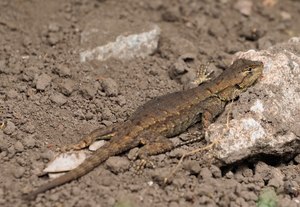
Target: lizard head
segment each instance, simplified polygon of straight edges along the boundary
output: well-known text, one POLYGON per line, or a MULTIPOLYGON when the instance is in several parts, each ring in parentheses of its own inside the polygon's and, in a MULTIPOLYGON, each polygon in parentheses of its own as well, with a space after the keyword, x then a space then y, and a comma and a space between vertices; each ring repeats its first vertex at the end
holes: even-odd
POLYGON ((239 80, 236 84, 237 87, 242 90, 245 89, 246 89, 255 83, 258 78, 262 75, 263 68, 264 66, 262 62, 258 61, 254 61, 243 59, 238 59, 232 64, 232 68, 238 72, 234 73, 238 76, 239 76, 238 79, 239 80))
POLYGON ((212 91, 218 94, 219 97, 223 100, 230 100, 236 97, 242 92, 255 83, 258 78, 262 75, 263 67, 263 63, 258 61, 254 61, 243 59, 238 59, 226 70, 218 77, 213 86, 210 86, 211 88, 214 87, 212 91))

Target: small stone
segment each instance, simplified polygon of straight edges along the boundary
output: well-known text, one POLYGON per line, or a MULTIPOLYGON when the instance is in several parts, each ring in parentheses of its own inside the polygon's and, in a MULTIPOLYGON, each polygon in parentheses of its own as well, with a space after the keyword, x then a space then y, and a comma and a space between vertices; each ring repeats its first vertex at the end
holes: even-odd
POLYGON ((64 82, 60 85, 60 89, 61 93, 62 93, 67 96, 70 96, 75 89, 75 84, 73 80, 67 79, 68 80, 64 80, 64 82))
POLYGON ((177 78, 179 76, 187 72, 187 66, 185 62, 181 59, 178 59, 171 67, 170 72, 169 70, 169 75, 171 79, 177 78))
POLYGON ((239 193, 241 197, 242 197, 247 201, 256 201, 258 198, 256 194, 254 192, 250 191, 243 191, 239 192, 239 193))
POLYGON ((213 164, 210 168, 210 170, 212 174, 215 178, 221 178, 222 176, 222 172, 219 167, 218 167, 214 165, 213 164))
POLYGON ((65 64, 61 64, 57 66, 54 70, 54 72, 60 76, 61 77, 69 77, 71 76, 71 72, 70 68, 66 65, 65 64))
POLYGON ((110 109, 108 108, 103 108, 102 113, 102 118, 105 120, 112 120, 110 119, 114 116, 113 115, 110 109))
POLYGON ((118 85, 113 79, 109 78, 106 78, 102 80, 101 85, 103 90, 107 96, 117 96, 118 94, 118 85))
POLYGON ((13 145, 8 148, 9 157, 11 157, 15 155, 16 151, 14 146, 13 145))
POLYGON ((4 198, 4 189, 2 188, 0 188, 0 198, 4 198))
POLYGON ((199 174, 202 179, 204 180, 212 178, 212 174, 210 170, 206 167, 205 167, 201 169, 200 174, 199 174))
POLYGON ((27 135, 24 139, 24 143, 25 147, 29 148, 33 148, 36 144, 36 140, 34 139, 32 135, 28 136, 27 135))
POLYGON ((18 92, 16 90, 13 89, 9 90, 6 94, 6 96, 10 99, 14 99, 18 96, 18 92))
POLYGON ((19 141, 17 141, 14 146, 14 147, 17 153, 18 152, 23 152, 24 151, 24 147, 22 143, 19 141))
POLYGON ((82 85, 80 91, 83 97, 87 99, 91 99, 89 100, 93 99, 96 94, 96 92, 97 92, 95 88, 89 85, 82 85))
POLYGON ((4 60, 0 60, 0 73, 5 73, 5 74, 9 73, 9 70, 7 66, 6 65, 6 61, 4 60))
POLYGON ((283 183, 283 180, 279 180, 275 178, 273 178, 269 180, 268 185, 268 186, 273 187, 276 189, 283 185, 284 181, 283 183))
POLYGON ((26 123, 26 124, 22 129, 24 132, 32 134, 35 132, 35 126, 30 122, 26 123))
POLYGON ((60 41, 60 35, 56 33, 49 33, 48 42, 51 46, 55 45, 56 44, 60 41))
POLYGON ((168 206, 171 207, 180 207, 180 206, 177 202, 173 201, 172 200, 168 206))
POLYGON ((177 148, 173 150, 169 153, 169 156, 172 158, 181 158, 186 152, 187 151, 181 148, 177 148))
POLYGON ((126 100, 127 99, 123 96, 121 95, 119 96, 118 96, 116 101, 118 105, 123 106, 127 103, 126 100))
POLYGON ((234 8, 242 14, 246 16, 250 16, 252 12, 252 8, 253 4, 251 1, 247 0, 239 0, 234 4, 234 8))
POLYGON ((294 159, 294 161, 298 164, 300 164, 300 154, 298 154, 294 159))
POLYGON ((121 157, 113 156, 115 157, 110 157, 106 162, 106 164, 109 170, 114 173, 117 174, 121 172, 123 172, 129 169, 130 165, 130 164, 129 160, 125 157, 121 157))
POLYGON ((251 169, 247 168, 243 170, 242 175, 245 177, 252 177, 253 175, 253 171, 251 169))
POLYGON ((14 123, 10 121, 7 121, 6 127, 4 128, 3 132, 8 135, 11 135, 16 129, 16 127, 14 123))
POLYGON ((77 196, 81 194, 81 189, 80 188, 75 186, 75 187, 72 188, 71 193, 72 195, 77 196))
POLYGON ((128 152, 127 156, 129 160, 135 160, 137 157, 139 149, 140 148, 136 147, 132 149, 128 152))
POLYGON ((178 21, 180 16, 181 16, 180 12, 179 7, 175 7, 171 9, 169 9, 162 14, 162 20, 166 21, 167 22, 173 22, 178 21))
POLYGON ((87 112, 85 115, 85 118, 88 122, 88 120, 92 120, 94 116, 95 115, 91 112, 87 112))
POLYGON ((45 90, 47 86, 49 86, 51 82, 51 77, 48 75, 44 73, 44 74, 41 75, 37 77, 36 84, 36 89, 39 90, 43 91, 45 90))
POLYGON ((60 194, 58 193, 51 193, 48 198, 50 199, 48 200, 54 201, 58 201, 59 199, 60 194))
POLYGON ((20 167, 16 168, 13 172, 14 177, 16 178, 20 178, 24 175, 25 171, 25 168, 23 167, 20 167))
POLYGON ((56 23, 50 23, 48 26, 48 31, 51 32, 56 32, 60 31, 60 26, 56 23))
POLYGON ((271 177, 271 170, 270 165, 269 167, 266 163, 262 162, 258 162, 255 167, 255 174, 260 174, 261 177, 265 180, 269 180, 271 177))
POLYGON ((226 178, 231 179, 235 176, 234 175, 232 171, 230 171, 226 173, 225 176, 226 178))
POLYGON ((185 183, 186 185, 186 178, 182 176, 178 177, 173 178, 172 182, 174 186, 178 188, 182 188, 184 185, 185 183))
POLYGON ((64 95, 63 95, 59 93, 60 94, 54 94, 50 96, 50 100, 55 103, 59 105, 59 106, 64 105, 67 101, 67 100, 64 95))
POLYGON ((189 174, 195 175, 199 174, 199 173, 201 170, 201 168, 198 162, 196 161, 189 161, 185 162, 183 166, 185 170, 189 171, 191 173, 189 174))

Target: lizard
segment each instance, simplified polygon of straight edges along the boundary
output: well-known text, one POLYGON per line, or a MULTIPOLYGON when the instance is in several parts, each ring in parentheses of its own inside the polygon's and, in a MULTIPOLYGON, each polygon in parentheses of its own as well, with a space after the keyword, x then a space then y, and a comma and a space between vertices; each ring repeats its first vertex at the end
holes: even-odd
POLYGON ((188 128, 200 121, 204 129, 208 127, 225 108, 225 105, 230 101, 235 99, 248 88, 254 84, 261 75, 264 67, 262 62, 243 59, 238 59, 220 75, 215 79, 205 82, 198 86, 187 90, 179 91, 156 97, 138 108, 125 122, 114 124, 106 128, 100 128, 93 131, 89 134, 81 139, 77 144, 72 145, 72 149, 77 150, 87 147, 98 139, 106 139, 110 141, 96 151, 76 168, 59 177, 52 180, 25 195, 27 200, 34 200, 38 194, 43 193, 51 189, 77 179, 91 171, 112 156, 118 155, 136 147, 141 146, 138 152, 138 157, 142 160, 147 160, 147 156, 163 153, 172 150, 175 146, 172 141, 167 138, 173 137, 183 132, 188 128))

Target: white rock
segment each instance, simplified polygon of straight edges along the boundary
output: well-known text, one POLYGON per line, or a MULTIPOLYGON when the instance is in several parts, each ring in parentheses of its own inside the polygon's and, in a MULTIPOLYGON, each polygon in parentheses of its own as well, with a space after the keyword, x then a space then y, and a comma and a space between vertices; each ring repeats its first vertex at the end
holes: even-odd
POLYGON ((96 141, 89 146, 89 150, 91 151, 95 151, 104 145, 106 142, 105 140, 98 140, 100 141, 96 141))
POLYGON ((69 171, 76 168, 78 166, 86 159, 87 155, 87 153, 83 151, 72 151, 74 152, 69 152, 60 154, 52 161, 48 164, 48 166, 42 171, 45 173, 51 173, 64 172, 69 171))
MULTIPOLYGON (((300 134, 300 67, 300 38, 293 38, 287 42, 279 44, 266 50, 260 51, 251 50, 247 52, 239 53, 236 58, 244 58, 254 60, 262 61, 264 65, 263 77, 250 89, 252 90, 250 102, 236 103, 235 107, 243 108, 245 113, 236 113, 234 119, 230 120, 229 125, 215 123, 210 126, 206 134, 206 139, 210 142, 218 140, 218 144, 214 153, 218 159, 227 164, 258 154, 272 154, 281 155, 285 153, 289 153, 296 154, 300 152, 299 142, 300 134)), ((245 92, 241 96, 247 96, 249 92, 245 92)), ((228 106, 227 111, 231 109, 228 106)))
POLYGON ((127 36, 123 35, 119 35, 113 42, 108 42, 107 44, 96 47, 90 50, 86 50, 80 53, 80 61, 85 62, 91 60, 96 60, 103 61, 107 59, 112 57, 118 59, 130 59, 138 57, 144 58, 153 53, 154 53, 157 48, 160 33, 160 29, 157 25, 153 25, 152 29, 148 31, 136 34, 132 34, 127 36))

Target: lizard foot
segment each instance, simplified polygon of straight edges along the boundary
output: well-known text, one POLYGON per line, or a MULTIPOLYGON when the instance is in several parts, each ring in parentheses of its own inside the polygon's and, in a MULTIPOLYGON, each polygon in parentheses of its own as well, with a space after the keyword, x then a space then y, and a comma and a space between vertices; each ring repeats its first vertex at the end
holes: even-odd
POLYGON ((155 166, 153 162, 148 159, 140 159, 135 167, 135 169, 137 173, 137 174, 141 174, 144 168, 145 170, 146 166, 148 168, 155 168, 155 166))
POLYGON ((211 72, 207 72, 208 65, 200 65, 199 69, 197 71, 196 79, 192 82, 193 84, 198 85, 202 84, 202 83, 206 82, 212 78, 208 77, 213 73, 211 72))

